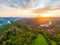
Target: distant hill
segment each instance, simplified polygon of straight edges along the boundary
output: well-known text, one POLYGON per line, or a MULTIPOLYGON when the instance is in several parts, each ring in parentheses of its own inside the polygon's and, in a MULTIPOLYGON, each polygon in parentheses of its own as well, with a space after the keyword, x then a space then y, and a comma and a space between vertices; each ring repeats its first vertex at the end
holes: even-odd
POLYGON ((0 28, 2 28, 7 25, 13 22, 24 19, 25 18, 17 17, 0 17, 0 28))
POLYGON ((26 18, 20 21, 27 23, 26 24, 32 25, 38 27, 36 26, 40 26, 40 24, 45 24, 49 22, 50 21, 54 24, 55 23, 60 25, 60 17, 48 17, 50 18, 46 17, 40 17, 36 18, 26 18))
POLYGON ((56 23, 60 24, 60 17, 41 17, 31 18, 27 18, 15 17, 7 17, 3 18, 5 17, 2 18, 1 16, 0 21, 0 28, 6 25, 7 24, 9 24, 16 21, 21 21, 26 23, 27 24, 35 26, 39 26, 40 24, 44 24, 49 22, 50 20, 52 23, 56 23))

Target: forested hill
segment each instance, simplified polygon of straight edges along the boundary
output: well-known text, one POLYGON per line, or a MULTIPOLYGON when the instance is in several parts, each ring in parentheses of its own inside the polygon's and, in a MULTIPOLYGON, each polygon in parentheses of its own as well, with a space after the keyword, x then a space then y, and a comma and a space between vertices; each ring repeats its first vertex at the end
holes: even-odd
POLYGON ((52 31, 49 32, 46 30, 37 29, 34 27, 30 25, 28 25, 20 21, 17 21, 12 23, 8 25, 5 25, 7 26, 3 29, 4 30, 0 29, 0 45, 56 45, 60 45, 60 35, 58 34, 60 34, 59 30, 57 32, 57 28, 60 29, 59 27, 56 27, 56 30, 55 30, 51 32, 52 31), (41 43, 42 42, 44 43, 41 43), (36 43, 37 44, 35 44, 35 43, 36 43), (59 33, 58 33, 58 32, 59 32, 59 33))
POLYGON ((8 25, 7 25, 5 29, 1 31, 0 29, 0 34, 1 32, 0 36, 1 34, 0 39, 0 45, 29 45, 31 43, 32 39, 35 39, 37 35, 34 31, 31 30, 35 30, 26 24, 22 22, 13 22, 12 24, 8 25))

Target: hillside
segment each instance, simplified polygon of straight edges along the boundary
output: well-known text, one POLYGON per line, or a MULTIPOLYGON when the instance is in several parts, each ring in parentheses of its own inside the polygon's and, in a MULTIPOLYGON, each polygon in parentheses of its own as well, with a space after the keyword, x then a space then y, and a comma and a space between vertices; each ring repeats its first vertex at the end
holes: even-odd
POLYGON ((15 22, 9 25, 6 26, 9 26, 5 28, 0 35, 1 35, 0 38, 0 45, 29 45, 29 44, 32 40, 33 39, 37 38, 36 37, 36 34, 31 31, 33 29, 31 27, 25 24, 20 22, 21 23, 17 22, 15 22))
MULTIPOLYGON (((20 21, 14 22, 6 26, 3 30, 0 29, 0 45, 35 45, 34 42, 36 42, 36 45, 39 43, 39 45, 41 44, 41 45, 54 45, 55 44, 55 45, 59 45, 60 43, 59 42, 60 41, 59 33, 58 32, 60 31, 58 30, 58 32, 55 30, 56 32, 53 33, 53 31, 51 33, 48 33, 46 30, 41 30, 41 29, 38 29, 30 25, 28 25, 20 21), (42 44, 41 42, 43 42, 42 44), (54 36, 56 36, 54 37, 54 36), (53 35, 53 36, 52 36, 53 35), (40 43, 39 42, 40 42, 40 43), (44 44, 43 44, 44 43, 44 44)), ((56 27, 57 29, 58 27, 56 27)), ((55 29, 55 28, 54 28, 55 29)))

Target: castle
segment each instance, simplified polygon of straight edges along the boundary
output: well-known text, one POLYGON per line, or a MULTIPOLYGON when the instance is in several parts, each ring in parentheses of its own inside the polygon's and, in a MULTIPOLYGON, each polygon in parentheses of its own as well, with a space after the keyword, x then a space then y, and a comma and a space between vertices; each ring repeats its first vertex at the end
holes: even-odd
POLYGON ((49 22, 45 24, 42 24, 39 26, 44 27, 48 27, 53 24, 52 23, 50 20, 49 22))

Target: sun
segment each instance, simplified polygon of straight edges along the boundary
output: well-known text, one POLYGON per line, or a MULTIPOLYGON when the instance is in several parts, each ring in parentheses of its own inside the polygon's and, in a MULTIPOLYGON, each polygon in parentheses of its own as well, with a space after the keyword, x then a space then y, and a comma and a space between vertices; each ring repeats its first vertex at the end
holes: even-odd
POLYGON ((50 14, 41 14, 41 17, 50 17, 52 15, 50 14))

